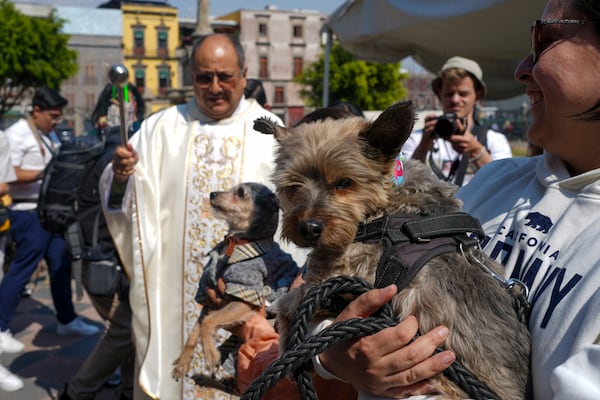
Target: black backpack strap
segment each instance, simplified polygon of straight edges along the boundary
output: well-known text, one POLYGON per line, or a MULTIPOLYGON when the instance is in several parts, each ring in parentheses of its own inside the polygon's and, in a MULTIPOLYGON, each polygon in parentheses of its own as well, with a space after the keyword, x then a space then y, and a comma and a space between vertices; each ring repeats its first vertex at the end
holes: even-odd
MULTIPOLYGON (((455 173, 450 175, 454 175, 454 183, 458 186, 462 186, 469 162, 469 156, 461 155, 458 160, 458 165, 455 173)), ((487 134, 488 128, 478 124, 476 121, 471 130, 472 134, 476 137, 478 142, 482 144, 487 151, 487 134)))
POLYGON ((433 158, 433 151, 431 150, 427 153, 429 153, 429 157, 428 158, 430 167, 435 175, 440 179, 444 181, 449 181, 449 177, 444 175, 442 171, 440 169, 435 162, 433 158))
POLYGON ((487 126, 481 125, 479 123, 475 122, 472 129, 472 134, 477 138, 478 142, 482 144, 487 151, 487 133, 489 129, 487 126))
POLYGON ((469 162, 468 156, 464 155, 459 155, 459 157, 453 164, 453 170, 455 165, 457 165, 456 170, 453 174, 452 170, 450 176, 454 176, 454 181, 452 182, 458 186, 462 186, 469 162))

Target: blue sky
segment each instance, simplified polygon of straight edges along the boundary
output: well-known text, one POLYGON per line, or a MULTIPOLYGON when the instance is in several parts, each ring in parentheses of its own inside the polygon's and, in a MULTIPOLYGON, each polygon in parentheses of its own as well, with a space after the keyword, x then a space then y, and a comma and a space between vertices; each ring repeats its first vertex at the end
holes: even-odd
MULTIPOLYGON (((216 16, 223 15, 242 8, 249 9, 263 9, 268 5, 274 5, 281 9, 304 9, 317 10, 324 13, 329 14, 344 2, 344 0, 212 0, 210 3, 210 16, 216 16)), ((9 0, 14 3, 18 2, 46 4, 69 6, 90 7, 95 7, 105 2, 105 0, 9 0)), ((195 17, 197 1, 193 0, 168 0, 169 4, 178 8, 181 16, 186 17, 195 17)))

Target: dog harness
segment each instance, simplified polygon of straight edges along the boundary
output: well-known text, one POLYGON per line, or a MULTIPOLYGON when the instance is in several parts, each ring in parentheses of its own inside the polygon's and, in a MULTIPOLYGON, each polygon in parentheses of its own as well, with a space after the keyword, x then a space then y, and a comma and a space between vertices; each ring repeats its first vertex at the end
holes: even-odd
POLYGON ((438 255, 460 251, 461 247, 465 249, 478 246, 479 241, 484 238, 484 233, 478 220, 463 211, 441 215, 426 216, 404 215, 400 214, 388 215, 365 224, 359 224, 358 231, 355 238, 355 242, 373 243, 383 243, 383 253, 378 263, 374 287, 380 288, 395 283, 399 291, 405 288, 427 262, 438 255))
MULTIPOLYGON (((486 236, 478 220, 465 212, 455 212, 441 215, 425 216, 406 215, 400 214, 388 215, 365 224, 359 224, 358 231, 355 237, 355 242, 373 243, 383 243, 383 251, 377 267, 374 287, 381 288, 394 283, 400 291, 405 288, 427 262, 435 257, 446 253, 463 252, 469 249, 479 247, 479 243, 486 236)), ((475 259, 478 264, 502 284, 513 296, 515 309, 521 321, 525 323, 529 320, 530 305, 527 299, 528 291, 525 284, 516 279, 505 280, 493 272, 479 260, 475 259)))

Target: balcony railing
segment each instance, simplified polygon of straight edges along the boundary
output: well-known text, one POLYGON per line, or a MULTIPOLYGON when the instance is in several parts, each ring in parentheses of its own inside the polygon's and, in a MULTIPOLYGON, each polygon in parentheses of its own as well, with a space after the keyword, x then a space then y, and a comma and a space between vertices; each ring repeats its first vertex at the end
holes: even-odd
POLYGON ((141 48, 124 48, 123 53, 125 57, 140 57, 151 58, 166 59, 170 58, 170 53, 169 49, 161 48, 155 49, 145 48, 141 48))

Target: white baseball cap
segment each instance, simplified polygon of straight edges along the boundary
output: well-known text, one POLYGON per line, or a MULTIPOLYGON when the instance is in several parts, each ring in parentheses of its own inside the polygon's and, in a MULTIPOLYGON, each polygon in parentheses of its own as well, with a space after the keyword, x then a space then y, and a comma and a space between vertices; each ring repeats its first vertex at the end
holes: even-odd
POLYGON ((483 76, 482 70, 478 63, 470 59, 458 56, 455 56, 448 59, 443 65, 439 72, 437 77, 432 84, 435 88, 435 82, 439 79, 441 74, 448 69, 457 68, 465 70, 475 78, 483 88, 483 95, 485 95, 487 88, 482 78, 483 76))

